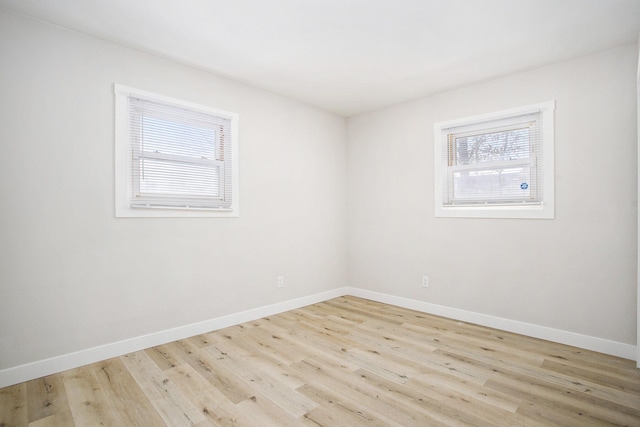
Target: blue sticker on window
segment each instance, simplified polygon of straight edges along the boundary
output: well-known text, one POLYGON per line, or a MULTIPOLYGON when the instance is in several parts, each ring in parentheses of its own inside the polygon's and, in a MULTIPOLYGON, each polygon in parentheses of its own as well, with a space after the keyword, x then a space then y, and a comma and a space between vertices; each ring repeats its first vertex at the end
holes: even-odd
POLYGON ((523 191, 524 190, 528 189, 529 186, 528 183, 524 182, 522 183, 521 183, 520 187, 523 191))

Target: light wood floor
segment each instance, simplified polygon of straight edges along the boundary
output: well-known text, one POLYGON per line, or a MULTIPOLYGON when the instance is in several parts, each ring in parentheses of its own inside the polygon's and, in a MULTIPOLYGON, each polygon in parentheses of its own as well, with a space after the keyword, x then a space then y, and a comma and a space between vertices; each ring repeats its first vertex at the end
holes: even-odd
POLYGON ((0 390, 0 426, 190 426, 227 425, 258 426, 458 426, 602 426, 615 425, 640 426, 640 372, 631 361, 351 297, 344 297, 86 366, 0 390))

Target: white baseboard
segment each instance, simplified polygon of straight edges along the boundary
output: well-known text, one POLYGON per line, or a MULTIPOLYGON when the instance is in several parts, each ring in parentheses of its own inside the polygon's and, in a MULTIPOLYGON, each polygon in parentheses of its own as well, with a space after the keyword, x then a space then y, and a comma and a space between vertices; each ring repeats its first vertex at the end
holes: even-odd
POLYGON ((243 323, 335 298, 346 294, 346 288, 340 288, 312 295, 257 308, 171 329, 87 349, 1 370, 0 371, 0 388, 38 378, 93 363, 148 348, 243 323))
POLYGON ((632 360, 636 360, 637 352, 637 347, 633 345, 551 328, 537 325, 488 315, 434 304, 372 291, 356 288, 348 288, 348 294, 358 297, 449 318, 537 338, 599 352, 632 360))
POLYGON ((350 295, 436 315, 565 344, 633 360, 637 355, 636 346, 536 325, 438 305, 377 292, 351 287, 343 287, 324 292, 204 321, 104 345, 18 366, 0 370, 0 388, 27 381, 148 348, 269 316, 346 295, 350 295))

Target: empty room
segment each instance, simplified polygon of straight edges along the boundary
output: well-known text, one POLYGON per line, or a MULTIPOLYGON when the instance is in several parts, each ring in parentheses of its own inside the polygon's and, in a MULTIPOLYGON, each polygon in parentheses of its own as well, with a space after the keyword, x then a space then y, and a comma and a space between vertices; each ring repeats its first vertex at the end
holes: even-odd
POLYGON ((640 0, 109 0, 0 0, 0 427, 17 426, 640 426, 640 334, 638 262, 638 137, 640 0))

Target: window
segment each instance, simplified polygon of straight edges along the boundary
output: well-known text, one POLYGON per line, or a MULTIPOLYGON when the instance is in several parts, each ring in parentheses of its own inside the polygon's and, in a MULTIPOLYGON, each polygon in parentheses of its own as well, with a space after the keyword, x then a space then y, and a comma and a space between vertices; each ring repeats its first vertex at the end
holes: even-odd
POLYGON ((554 101, 546 103, 434 124, 435 152, 435 213, 437 217, 537 218, 554 218, 554 165, 553 154, 554 148, 553 121, 554 101))
POLYGON ((197 216, 238 216, 237 115, 230 113, 121 86, 116 84, 116 217, 197 216))

